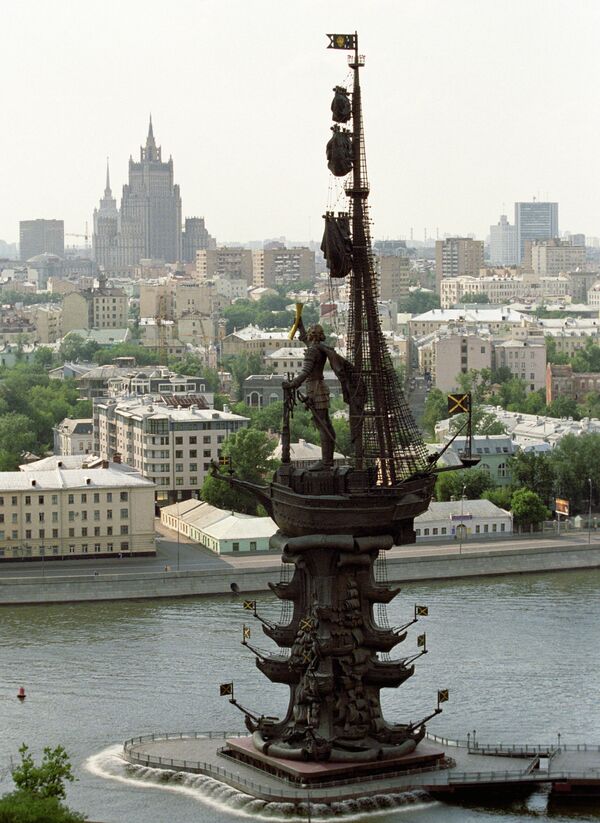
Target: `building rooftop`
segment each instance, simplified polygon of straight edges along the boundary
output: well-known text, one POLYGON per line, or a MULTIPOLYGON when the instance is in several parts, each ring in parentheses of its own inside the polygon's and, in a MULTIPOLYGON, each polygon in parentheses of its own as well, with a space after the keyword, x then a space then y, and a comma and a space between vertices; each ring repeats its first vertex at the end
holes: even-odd
MULTIPOLYGON (((20 471, 52 471, 58 468, 68 470, 90 468, 96 469, 102 467, 104 462, 99 456, 88 454, 86 455, 53 455, 30 462, 25 463, 19 466, 20 471)), ((134 468, 124 463, 119 463, 109 462, 109 468, 126 473, 137 473, 134 468)))
POLYGON ((141 419, 150 417, 155 418, 168 418, 178 422, 191 421, 234 421, 247 420, 250 419, 230 412, 224 409, 220 411, 212 409, 201 409, 190 407, 172 406, 162 401, 158 402, 152 397, 138 397, 123 399, 101 399, 96 404, 96 408, 110 408, 122 416, 137 417, 141 419))
POLYGON ((0 491, 28 491, 41 492, 65 489, 88 488, 135 487, 154 487, 154 483, 135 472, 124 472, 113 468, 73 469, 36 470, 29 467, 26 471, 10 472, 0 472, 0 491))
POLYGON ((93 419, 75 419, 65 418, 56 426, 56 430, 65 435, 80 434, 91 434, 93 430, 93 419))
POLYGON ((413 316, 412 322, 452 322, 463 321, 469 323, 498 323, 502 322, 519 323, 526 317, 520 312, 515 311, 511 306, 494 306, 489 308, 473 309, 432 309, 424 314, 413 316))
POLYGON ((415 518, 415 527, 420 527, 428 522, 437 521, 441 519, 446 519, 450 520, 452 516, 469 515, 473 517, 493 517, 510 516, 510 513, 494 504, 490 501, 483 499, 469 500, 468 499, 444 502, 432 502, 428 510, 422 514, 415 518))
POLYGON ((235 330, 230 336, 234 336, 240 339, 249 341, 250 340, 261 339, 280 340, 289 342, 288 331, 283 330, 271 331, 267 331, 252 325, 251 325, 239 330, 235 330))

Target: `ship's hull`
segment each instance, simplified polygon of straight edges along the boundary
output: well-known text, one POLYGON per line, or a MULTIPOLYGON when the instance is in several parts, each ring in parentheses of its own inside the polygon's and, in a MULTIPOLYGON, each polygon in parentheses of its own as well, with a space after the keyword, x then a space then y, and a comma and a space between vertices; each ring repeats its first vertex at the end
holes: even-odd
POLYGON ((414 518, 428 509, 436 477, 425 475, 400 485, 393 491, 374 491, 370 493, 343 495, 319 495, 309 496, 297 493, 289 487, 274 482, 270 486, 271 515, 282 532, 289 537, 295 537, 313 534, 345 534, 357 537, 391 534, 396 543, 412 543, 415 539, 413 524, 414 518))

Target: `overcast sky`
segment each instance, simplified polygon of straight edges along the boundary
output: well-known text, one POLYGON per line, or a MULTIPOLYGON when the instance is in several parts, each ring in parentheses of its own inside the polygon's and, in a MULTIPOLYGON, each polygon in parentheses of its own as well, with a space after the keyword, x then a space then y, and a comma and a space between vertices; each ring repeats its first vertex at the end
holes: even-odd
POLYGON ((600 108, 598 104, 600 12, 599 0, 238 0, 75 0, 22 0, 2 4, 0 136, 0 239, 16 241, 20 219, 64 218, 66 232, 82 233, 104 188, 105 158, 110 155, 112 190, 119 200, 130 154, 137 160, 152 111, 155 135, 166 159, 172 153, 185 216, 205 216, 207 228, 219 241, 259 239, 284 235, 292 239, 318 238, 330 183, 323 150, 329 137, 331 89, 347 76, 346 52, 326 50, 325 32, 359 32, 360 50, 367 56, 363 79, 363 104, 375 237, 423 237, 423 232, 473 233, 482 238, 504 210, 512 221, 514 200, 537 198, 558 200, 560 229, 600 236, 600 108))

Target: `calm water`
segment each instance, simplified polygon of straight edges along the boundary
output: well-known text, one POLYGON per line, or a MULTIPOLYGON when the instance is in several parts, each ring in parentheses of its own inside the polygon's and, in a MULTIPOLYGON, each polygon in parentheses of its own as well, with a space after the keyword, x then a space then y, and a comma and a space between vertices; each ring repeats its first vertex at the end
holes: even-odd
MULTIPOLYGON (((135 781, 115 759, 115 745, 131 736, 145 732, 242 728, 241 715, 218 695, 217 683, 235 679, 237 697, 248 706, 275 714, 286 705, 286 688, 270 685, 254 667, 252 655, 239 646, 242 624, 248 616, 234 597, 221 598, 12 608, 2 608, 3 631, 0 640, 0 751, 1 793, 11 786, 5 771, 23 740, 38 753, 44 745, 65 745, 76 767, 79 782, 69 790, 69 802, 94 820, 110 823, 218 823, 260 816, 289 820, 289 809, 247 800, 200 777, 181 784, 159 784, 155 773, 139 770, 135 781), (14 699, 19 685, 25 685, 29 696, 23 705, 14 699)), ((411 617, 414 602, 428 604, 431 616, 420 621, 418 631, 427 630, 429 653, 418 661, 416 675, 395 693, 383 692, 384 708, 389 719, 415 720, 432 710, 437 688, 449 687, 451 698, 442 715, 428 726, 432 732, 464 738, 474 728, 480 741, 554 741, 559 731, 563 742, 600 742, 600 572, 588 571, 407 586, 388 610, 391 625, 398 625, 411 617)), ((404 821, 408 823, 488 823, 534 820, 600 820, 600 806, 568 812, 547 808, 547 797, 539 793, 506 808, 451 807, 417 798, 399 808, 388 808, 385 799, 364 808, 344 807, 352 820, 404 821)), ((258 602, 264 615, 277 619, 280 605, 267 595, 258 602)), ((413 628, 399 654, 412 649, 418 632, 413 628)))

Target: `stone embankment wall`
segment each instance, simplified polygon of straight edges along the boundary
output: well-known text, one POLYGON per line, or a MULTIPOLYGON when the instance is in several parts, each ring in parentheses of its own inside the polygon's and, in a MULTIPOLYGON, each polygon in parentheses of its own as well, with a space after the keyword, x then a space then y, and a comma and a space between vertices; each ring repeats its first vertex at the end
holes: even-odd
MULTIPOLYGON (((220 570, 114 573, 75 572, 71 575, 38 577, 0 578, 0 605, 35 603, 90 601, 228 594, 235 591, 242 595, 268 591, 268 581, 276 582, 279 577, 279 564, 275 561, 272 566, 254 570, 249 567, 220 570)), ((428 581, 458 578, 600 567, 600 544, 564 543, 555 541, 551 544, 544 544, 540 541, 532 541, 524 547, 506 549, 499 543, 475 551, 471 549, 459 554, 455 546, 432 553, 417 554, 414 546, 409 547, 405 556, 400 549, 393 550, 387 561, 389 583, 428 581)))

